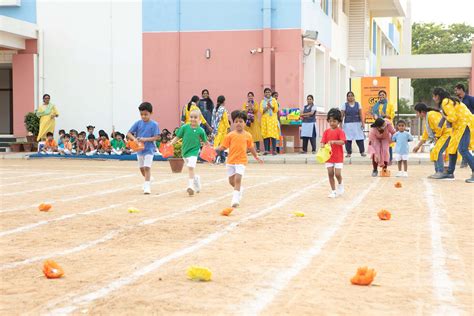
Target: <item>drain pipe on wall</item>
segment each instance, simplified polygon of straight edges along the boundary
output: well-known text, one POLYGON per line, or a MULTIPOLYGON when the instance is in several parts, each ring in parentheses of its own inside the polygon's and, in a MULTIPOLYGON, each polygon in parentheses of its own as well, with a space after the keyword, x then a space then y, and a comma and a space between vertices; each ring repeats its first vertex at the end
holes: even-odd
POLYGON ((35 103, 35 110, 37 109, 39 100, 42 100, 42 97, 44 93, 44 34, 43 30, 39 29, 37 32, 38 36, 37 47, 38 45, 37 50, 39 54, 38 57, 38 88, 35 103))
POLYGON ((270 87, 271 89, 272 85, 271 79, 272 77, 272 62, 271 58, 272 50, 272 14, 272 0, 263 0, 263 88, 270 87))
POLYGON ((178 17, 177 21, 178 25, 177 29, 178 31, 178 41, 177 46, 178 50, 177 71, 177 102, 176 102, 178 109, 178 122, 182 121, 181 120, 181 114, 182 112, 180 98, 180 90, 181 81, 180 79, 181 75, 180 71, 181 71, 181 22, 181 0, 178 0, 178 9, 177 7, 178 17))

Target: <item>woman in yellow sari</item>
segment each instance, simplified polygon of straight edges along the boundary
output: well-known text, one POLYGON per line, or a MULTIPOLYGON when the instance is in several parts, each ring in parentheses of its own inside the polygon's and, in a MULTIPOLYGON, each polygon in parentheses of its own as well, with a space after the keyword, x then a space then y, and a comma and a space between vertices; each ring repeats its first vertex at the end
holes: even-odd
POLYGON ((440 106, 443 117, 439 125, 446 123, 448 128, 452 127, 450 142, 447 149, 447 153, 449 154, 449 164, 447 173, 444 173, 435 179, 444 179, 453 180, 457 157, 457 151, 467 163, 471 169, 471 177, 465 181, 468 183, 474 183, 474 158, 470 151, 470 150, 474 149, 474 116, 464 104, 457 99, 451 97, 447 91, 442 88, 435 88, 433 92, 433 100, 440 106))
POLYGON ((276 142, 280 137, 278 117, 278 110, 279 112, 278 104, 276 99, 272 97, 272 90, 269 88, 265 88, 264 93, 264 99, 260 102, 261 123, 261 133, 264 140, 265 151, 263 155, 268 155, 270 151, 270 141, 271 143, 272 151, 272 155, 276 155, 276 142))
POLYGON ((414 108, 418 116, 425 119, 425 127, 420 142, 413 148, 413 152, 418 152, 422 145, 429 140, 436 142, 430 153, 430 160, 434 162, 435 170, 435 174, 428 177, 430 178, 436 178, 443 174, 444 170, 444 163, 443 154, 447 149, 450 139, 451 129, 446 127, 446 123, 439 125, 442 118, 442 116, 439 110, 429 107, 423 103, 418 103, 414 108))
POLYGON ((55 105, 50 102, 50 95, 46 93, 43 97, 43 104, 37 109, 36 114, 40 119, 39 133, 38 134, 37 141, 42 141, 46 140, 46 135, 49 131, 54 134, 55 124, 55 119, 59 116, 59 112, 57 110, 55 105))
POLYGON ((259 108, 258 104, 255 104, 254 99, 254 92, 248 92, 247 97, 248 101, 244 103, 242 108, 247 114, 247 120, 245 130, 251 134, 256 148, 257 152, 260 152, 260 143, 262 140, 260 123, 259 112, 259 108))

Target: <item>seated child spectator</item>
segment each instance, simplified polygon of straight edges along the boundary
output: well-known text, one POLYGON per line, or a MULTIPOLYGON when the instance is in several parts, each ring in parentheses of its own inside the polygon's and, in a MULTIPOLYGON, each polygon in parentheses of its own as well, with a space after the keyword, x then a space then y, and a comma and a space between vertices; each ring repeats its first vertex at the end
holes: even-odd
POLYGON ((77 130, 73 129, 71 129, 69 133, 70 137, 70 141, 72 145, 72 153, 75 154, 77 150, 76 141, 77 143, 78 134, 77 130))
POLYGON ((126 147, 122 137, 122 134, 118 132, 114 132, 114 137, 111 142, 111 148, 112 146, 111 153, 113 155, 121 155, 124 153, 125 147, 126 147))
POLYGON ((70 140, 70 136, 69 134, 65 134, 63 138, 63 148, 59 148, 59 153, 62 155, 71 155, 72 153, 72 145, 70 140))
POLYGON ((63 138, 65 134, 65 130, 64 129, 60 129, 62 130, 59 130, 59 135, 57 145, 58 143, 58 147, 64 147, 62 146, 63 142, 63 138))
POLYGON ((93 134, 89 134, 87 138, 86 151, 85 151, 87 156, 91 156, 96 154, 97 152, 97 147, 98 145, 93 134))
POLYGON ((86 127, 87 131, 87 135, 92 135, 94 136, 94 140, 95 138, 94 132, 95 126, 89 125, 86 127))
POLYGON ((82 131, 81 131, 78 136, 78 138, 76 144, 76 154, 80 155, 84 155, 86 153, 87 141, 85 138, 86 136, 86 132, 82 131))
POLYGON ((58 152, 58 147, 56 142, 53 138, 53 133, 49 132, 46 135, 47 138, 45 142, 44 141, 44 146, 42 147, 41 152, 43 154, 53 154, 58 152))
POLYGON ((107 134, 104 130, 100 130, 99 133, 98 153, 107 155, 111 153, 112 149, 109 139, 108 135, 107 134))

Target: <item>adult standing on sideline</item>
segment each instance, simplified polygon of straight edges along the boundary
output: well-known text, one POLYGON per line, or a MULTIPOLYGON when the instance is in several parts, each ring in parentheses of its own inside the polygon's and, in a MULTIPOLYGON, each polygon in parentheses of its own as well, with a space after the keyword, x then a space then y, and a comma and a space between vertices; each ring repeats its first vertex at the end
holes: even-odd
POLYGON ((471 96, 467 94, 465 88, 463 84, 457 84, 454 90, 457 97, 458 97, 461 102, 465 104, 472 114, 474 114, 474 96, 471 96))
POLYGON ((352 141, 355 140, 360 152, 361 156, 364 157, 366 156, 365 151, 364 141, 365 137, 364 132, 364 125, 362 112, 362 108, 359 103, 355 101, 355 97, 353 92, 349 91, 346 95, 347 102, 341 106, 342 115, 343 119, 343 129, 346 135, 346 141, 345 146, 346 148, 347 158, 351 157, 352 151, 352 141))
POLYGON ((308 145, 308 141, 310 141, 313 155, 316 151, 316 138, 317 134, 316 129, 316 117, 317 111, 316 106, 314 103, 314 97, 311 95, 307 95, 307 104, 303 108, 303 113, 301 113, 302 120, 301 135, 302 140, 303 138, 303 143, 302 154, 307 153, 308 145))
MULTIPOLYGON (((194 110, 200 110, 197 104, 200 100, 198 96, 194 95, 191 99, 188 104, 183 107, 181 119, 181 125, 190 123, 190 113, 194 110)), ((201 112, 200 118, 201 120, 201 124, 205 126, 208 130, 212 130, 211 126, 209 125, 210 121, 208 122, 205 118, 201 112)))
MULTIPOLYGON (((474 97, 467 94, 465 88, 463 84, 457 84, 454 89, 454 91, 459 100, 466 105, 472 114, 474 114, 474 97)), ((463 159, 461 163, 461 168, 463 168, 467 167, 467 162, 463 159)))
MULTIPOLYGON (((387 99, 387 92, 384 90, 379 90, 378 95, 379 100, 372 108, 372 114, 376 120, 378 118, 388 119, 392 125, 393 127, 393 120, 395 116, 395 112, 393 104, 389 103, 387 99)), ((394 145, 392 143, 389 148, 389 159, 390 159, 389 163, 391 163, 393 156, 393 151, 392 149, 394 145)))
POLYGON ((456 98, 452 98, 448 92, 442 88, 435 88, 433 91, 433 101, 438 104, 441 109, 441 113, 443 117, 439 124, 441 126, 446 121, 447 127, 452 129, 450 142, 447 149, 447 153, 449 154, 449 164, 447 173, 433 178, 440 179, 454 180, 454 173, 456 165, 458 151, 471 169, 472 173, 470 178, 465 180, 468 183, 474 183, 474 158, 469 149, 474 149, 474 115, 469 111, 467 107, 456 98))
POLYGON ((413 152, 417 152, 425 142, 430 141, 435 143, 430 152, 430 160, 434 162, 435 170, 435 174, 428 177, 430 178, 436 178, 443 174, 444 170, 444 163, 443 154, 448 146, 450 138, 451 131, 452 130, 446 127, 446 123, 439 125, 442 118, 442 116, 438 109, 432 108, 423 103, 417 103, 414 108, 418 117, 424 118, 425 126, 420 142, 413 148, 413 152))
POLYGON ((254 92, 248 92, 247 97, 247 101, 243 105, 242 109, 246 112, 247 116, 247 122, 246 120, 245 130, 251 134, 256 148, 257 152, 260 152, 260 143, 262 140, 260 120, 259 113, 259 108, 258 104, 255 104, 254 97, 254 92))
MULTIPOLYGON (((209 124, 212 120, 212 113, 214 108, 214 104, 212 100, 209 95, 209 90, 207 89, 203 89, 201 94, 202 98, 199 100, 198 105, 199 109, 200 109, 203 116, 209 124)), ((205 128, 205 124, 201 124, 202 127, 205 128)), ((212 133, 212 130, 208 130, 208 133, 212 133)))
POLYGON ((260 104, 260 112, 262 116, 261 121, 261 130, 262 136, 264 140, 265 150, 264 155, 268 155, 270 151, 270 142, 271 144, 272 154, 276 156, 276 142, 280 135, 279 131, 278 112, 278 104, 276 99, 272 97, 272 90, 269 88, 264 88, 264 98, 260 104))
POLYGON ((55 124, 55 119, 60 115, 56 108, 54 104, 50 102, 50 98, 51 98, 49 94, 43 94, 43 104, 37 109, 36 114, 40 119, 40 124, 38 136, 36 141, 41 141, 46 139, 46 135, 49 131, 54 134, 55 124))

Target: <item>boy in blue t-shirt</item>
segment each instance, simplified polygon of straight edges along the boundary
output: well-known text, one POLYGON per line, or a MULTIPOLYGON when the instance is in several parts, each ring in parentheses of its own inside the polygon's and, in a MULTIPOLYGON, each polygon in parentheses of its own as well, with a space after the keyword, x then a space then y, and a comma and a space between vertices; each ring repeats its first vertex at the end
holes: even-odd
POLYGON ((141 119, 133 124, 127 135, 132 141, 144 142, 144 149, 136 154, 140 170, 145 179, 143 187, 144 194, 151 194, 150 177, 151 179, 151 166, 156 148, 155 141, 159 138, 160 131, 158 123, 151 119, 152 109, 153 111, 152 105, 148 102, 143 102, 139 107, 141 119))
POLYGON ((398 170, 397 177, 408 177, 407 169, 407 165, 409 150, 409 142, 413 141, 412 135, 407 131, 405 131, 406 127, 406 122, 403 120, 398 120, 397 126, 398 132, 395 133, 392 138, 392 141, 396 142, 394 158, 398 165, 398 170), (402 163, 403 165, 404 171, 402 171, 402 163))

